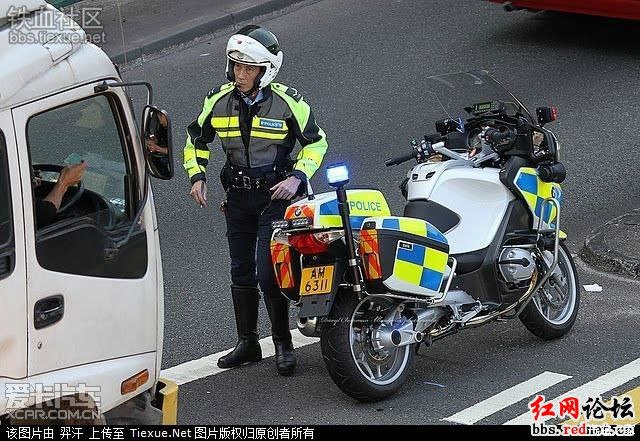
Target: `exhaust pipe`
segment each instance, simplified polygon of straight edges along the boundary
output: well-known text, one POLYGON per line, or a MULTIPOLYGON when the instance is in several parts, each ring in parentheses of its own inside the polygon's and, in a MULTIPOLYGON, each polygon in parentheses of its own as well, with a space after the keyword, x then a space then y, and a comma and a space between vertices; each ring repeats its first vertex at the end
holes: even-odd
POLYGON ((424 341, 424 330, 428 328, 446 314, 444 308, 429 308, 424 310, 419 311, 417 315, 417 320, 413 321, 405 318, 403 322, 397 322, 386 321, 381 324, 374 333, 373 338, 373 345, 378 351, 387 348, 396 348, 424 341))
POLYGON ((416 343, 422 340, 423 337, 421 332, 417 332, 413 330, 413 322, 410 320, 405 320, 399 327, 393 323, 383 323, 374 334, 373 344, 379 347, 376 349, 383 349, 396 348, 416 343))

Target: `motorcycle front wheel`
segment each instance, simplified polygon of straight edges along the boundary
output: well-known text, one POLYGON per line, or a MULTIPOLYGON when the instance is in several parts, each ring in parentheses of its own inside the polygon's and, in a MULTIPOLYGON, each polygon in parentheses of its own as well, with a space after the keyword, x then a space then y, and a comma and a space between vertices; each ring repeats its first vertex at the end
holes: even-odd
POLYGON ((396 302, 382 296, 368 297, 361 301, 351 292, 345 290, 337 294, 330 316, 322 322, 321 345, 322 355, 332 380, 345 394, 361 402, 375 402, 386 398, 397 392, 406 380, 409 371, 414 359, 414 344, 390 348, 382 348, 375 341, 375 330, 392 309, 397 306, 396 302))
POLYGON ((520 319, 530 332, 542 339, 549 340, 563 336, 570 330, 576 320, 580 301, 580 287, 575 264, 569 251, 565 244, 561 242, 559 250, 558 264, 554 272, 547 282, 534 294, 531 300, 519 316, 520 319))

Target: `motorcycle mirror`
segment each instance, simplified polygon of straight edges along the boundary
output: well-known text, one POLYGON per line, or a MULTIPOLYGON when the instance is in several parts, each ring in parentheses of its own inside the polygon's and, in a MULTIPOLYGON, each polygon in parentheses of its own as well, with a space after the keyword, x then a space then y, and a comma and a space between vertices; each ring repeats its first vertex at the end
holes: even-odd
POLYGON ((537 120, 538 118, 538 123, 542 126, 550 122, 556 121, 558 118, 558 112, 557 107, 554 106, 550 107, 538 107, 536 110, 537 120))

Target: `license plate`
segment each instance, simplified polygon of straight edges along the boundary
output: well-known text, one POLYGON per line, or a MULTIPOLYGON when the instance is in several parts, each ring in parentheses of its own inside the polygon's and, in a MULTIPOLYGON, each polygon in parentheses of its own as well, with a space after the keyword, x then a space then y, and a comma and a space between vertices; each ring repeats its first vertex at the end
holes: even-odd
POLYGON ((322 266, 307 268, 303 268, 302 273, 300 291, 300 296, 309 295, 326 294, 332 292, 334 267, 332 264, 328 266, 322 266))

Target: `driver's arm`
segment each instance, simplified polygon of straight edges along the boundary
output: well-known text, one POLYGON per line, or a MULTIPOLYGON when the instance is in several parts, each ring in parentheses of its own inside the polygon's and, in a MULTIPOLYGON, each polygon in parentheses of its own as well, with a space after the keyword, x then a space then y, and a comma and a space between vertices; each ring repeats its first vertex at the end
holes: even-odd
POLYGON ((57 210, 53 203, 44 200, 36 199, 35 204, 35 209, 37 228, 39 229, 44 227, 52 223, 54 218, 57 214, 57 210))
POLYGON ((69 187, 76 185, 80 182, 87 167, 87 164, 83 161, 82 163, 65 167, 60 173, 59 179, 51 191, 43 201, 51 203, 55 207, 56 213, 60 208, 62 199, 69 187))

